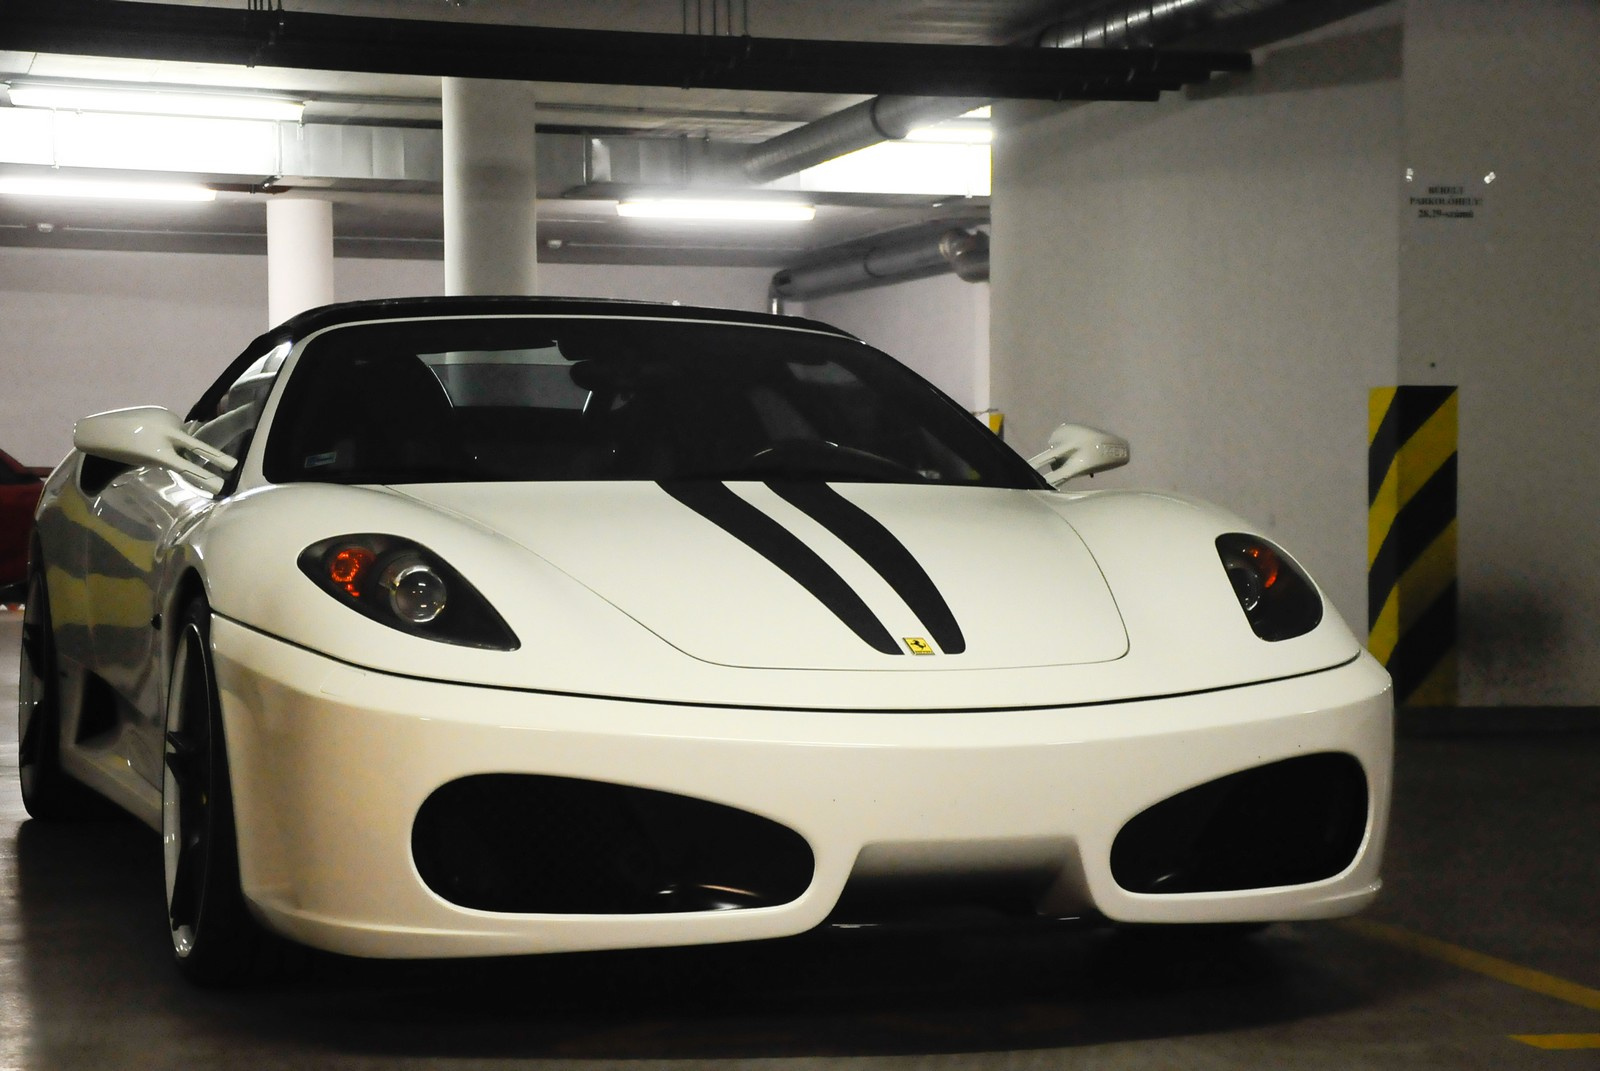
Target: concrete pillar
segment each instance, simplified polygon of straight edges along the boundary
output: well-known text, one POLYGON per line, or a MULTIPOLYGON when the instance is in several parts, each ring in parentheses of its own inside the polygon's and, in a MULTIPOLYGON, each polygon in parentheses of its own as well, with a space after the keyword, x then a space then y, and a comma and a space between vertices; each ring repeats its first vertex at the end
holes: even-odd
POLYGON ((450 295, 536 294, 536 236, 535 101, 532 86, 526 83, 447 78, 442 83, 445 270, 446 293, 450 295))
POLYGON ((275 325, 298 313, 334 301, 332 205, 329 201, 278 195, 268 201, 267 210, 269 326, 275 325))
POLYGON ((1600 572, 1593 567, 1595 522, 1586 489, 1600 480, 1600 437, 1595 434, 1595 400, 1600 397, 1600 198, 1595 180, 1600 168, 1600 64, 1600 4, 1543 0, 1408 0, 1403 5, 1403 147, 1390 191, 1398 209, 1399 384, 1456 388, 1459 409, 1456 522, 1448 534, 1457 553, 1459 705, 1527 710, 1580 709, 1600 704, 1600 572))

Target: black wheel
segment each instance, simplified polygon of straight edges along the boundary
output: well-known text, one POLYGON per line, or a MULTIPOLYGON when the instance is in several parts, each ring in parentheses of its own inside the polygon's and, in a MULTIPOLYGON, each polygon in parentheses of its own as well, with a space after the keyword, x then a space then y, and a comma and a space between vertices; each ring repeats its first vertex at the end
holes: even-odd
POLYGON ((260 981, 283 975, 289 969, 292 948, 260 927, 249 912, 241 892, 234 817, 225 743, 210 651, 210 610, 203 599, 196 599, 183 612, 176 639, 165 717, 165 767, 162 804, 162 836, 168 918, 176 964, 188 980, 211 987, 260 981))
POLYGON ((91 792, 64 772, 60 764, 61 723, 60 684, 53 627, 43 567, 38 552, 33 553, 26 588, 19 671, 18 739, 19 743, 19 781, 23 803, 30 816, 48 821, 88 817, 108 811, 91 792))

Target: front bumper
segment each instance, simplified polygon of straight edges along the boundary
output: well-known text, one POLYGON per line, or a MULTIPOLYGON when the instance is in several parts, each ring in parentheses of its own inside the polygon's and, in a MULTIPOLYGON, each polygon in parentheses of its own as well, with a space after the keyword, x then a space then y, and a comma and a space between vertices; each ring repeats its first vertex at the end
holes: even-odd
POLYGON ((415 680, 349 667, 218 617, 213 639, 237 816, 241 879, 247 900, 270 928, 314 947, 371 958, 473 956, 724 942, 796 935, 828 920, 853 874, 946 875, 1006 867, 1046 868, 1053 876, 1039 909, 1054 915, 1097 913, 1124 922, 1222 922, 1320 918, 1354 913, 1376 896, 1391 788, 1392 704, 1387 675, 1368 655, 1332 670, 1281 681, 1172 698, 1059 709, 970 712, 816 712, 711 708, 564 696, 415 680), (641 914, 512 913, 460 907, 430 890, 412 858, 413 821, 430 794, 461 777, 510 773, 605 782, 693 797, 770 819, 805 838, 814 859, 811 881, 794 900, 774 906, 641 914), (1330 878, 1292 886, 1173 894, 1129 893, 1112 877, 1112 843, 1130 818, 1190 787, 1264 764, 1328 751, 1355 757, 1367 784, 1366 828, 1351 864, 1330 878))

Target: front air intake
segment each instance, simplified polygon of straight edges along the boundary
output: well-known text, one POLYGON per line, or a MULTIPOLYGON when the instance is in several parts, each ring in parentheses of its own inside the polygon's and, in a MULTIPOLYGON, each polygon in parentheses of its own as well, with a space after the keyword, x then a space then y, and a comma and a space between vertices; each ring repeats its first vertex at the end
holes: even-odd
POLYGON ((1368 812, 1368 786, 1361 764, 1348 753, 1321 753, 1288 759, 1232 774, 1185 791, 1152 806, 1126 823, 1113 843, 1110 862, 1113 877, 1122 888, 1134 893, 1165 894, 1232 891, 1306 884, 1335 876, 1351 865, 1365 837, 1368 812))
POLYGON ((637 914, 736 909, 780 905, 797 899, 811 883, 814 859, 806 841, 784 825, 738 809, 672 793, 587 780, 538 775, 486 774, 458 779, 437 789, 420 807, 411 832, 413 856, 421 878, 434 893, 458 906, 494 912, 573 914, 637 914))

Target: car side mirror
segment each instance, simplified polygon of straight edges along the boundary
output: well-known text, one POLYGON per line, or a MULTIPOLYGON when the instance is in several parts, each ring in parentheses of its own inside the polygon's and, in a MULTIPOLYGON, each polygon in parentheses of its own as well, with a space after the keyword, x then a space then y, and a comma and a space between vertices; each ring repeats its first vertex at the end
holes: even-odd
POLYGON ((1029 459, 1029 464, 1045 478, 1052 487, 1058 487, 1076 476, 1093 474, 1128 464, 1131 455, 1128 441, 1112 433, 1082 425, 1063 423, 1050 434, 1046 450, 1029 459))
POLYGON ((237 460, 185 432, 177 415, 161 407, 148 406, 117 410, 86 417, 76 423, 73 437, 74 447, 86 454, 129 465, 157 465, 171 470, 212 494, 221 490, 226 480, 211 468, 226 474, 236 468, 237 460))

